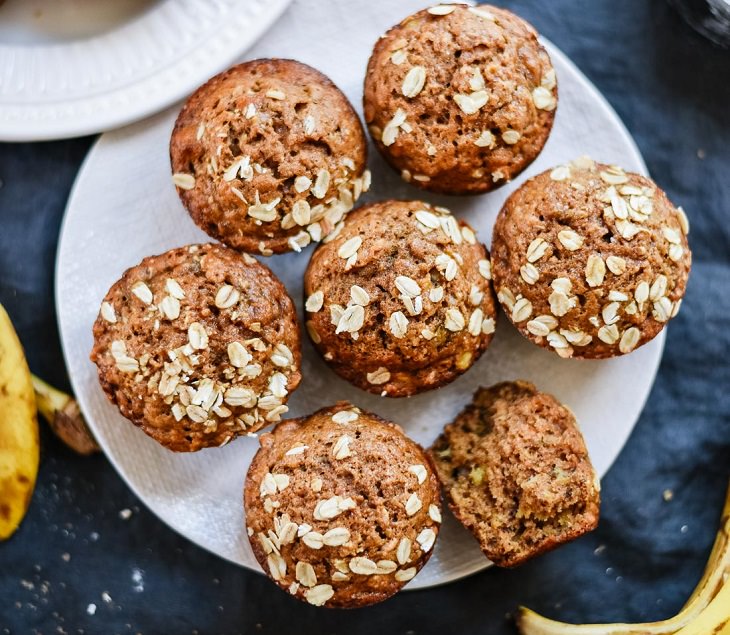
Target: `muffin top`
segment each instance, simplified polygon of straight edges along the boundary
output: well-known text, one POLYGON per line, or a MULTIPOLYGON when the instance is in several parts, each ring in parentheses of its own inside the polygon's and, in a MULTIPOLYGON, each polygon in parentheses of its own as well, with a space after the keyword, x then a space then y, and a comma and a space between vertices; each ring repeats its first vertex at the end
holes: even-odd
POLYGON ((285 421, 260 438, 261 446, 249 467, 244 494, 247 530, 254 554, 263 568, 278 585, 296 597, 318 606, 351 608, 376 603, 396 593, 428 560, 441 523, 439 485, 429 457, 395 425, 343 402, 301 419, 285 421))
POLYGON ((487 557, 499 566, 511 567, 595 528, 599 518, 600 485, 591 465, 584 442, 572 413, 550 395, 537 391, 534 385, 524 381, 514 381, 479 389, 471 402, 434 443, 430 451, 454 515, 475 535, 487 557))
POLYGON ((140 264, 127 270, 106 295, 93 328, 94 344, 90 359, 98 366, 99 380, 109 399, 119 407, 121 413, 158 442, 174 451, 190 451, 223 444, 239 434, 253 431, 278 420, 287 410, 287 395, 300 384, 300 338, 294 306, 283 285, 269 269, 252 258, 212 243, 178 248, 143 260, 140 264))
POLYGON ((407 396, 445 384, 470 367, 488 346, 495 328, 496 304, 490 284, 490 264, 487 251, 466 223, 458 220, 446 209, 418 201, 399 201, 391 200, 364 206, 352 212, 337 235, 315 251, 305 274, 304 288, 307 330, 318 349, 337 373, 362 389, 389 396, 407 396))
POLYGON ((301 249, 331 232, 362 192, 368 189, 370 176, 366 169, 366 143, 360 121, 345 96, 327 77, 309 66, 292 60, 262 59, 240 64, 212 78, 187 100, 176 121, 170 144, 173 179, 183 203, 196 223, 208 234, 234 248, 264 255, 301 249))
POLYGON ((365 119, 378 148, 407 181, 431 191, 450 193, 476 193, 488 191, 510 180, 534 160, 546 142, 552 126, 557 102, 556 76, 547 53, 538 41, 536 32, 528 23, 506 10, 487 5, 471 6, 450 4, 435 6, 412 15, 391 29, 377 42, 369 62, 365 81, 364 108, 365 119))
POLYGON ((561 357, 605 358, 627 353, 654 338, 679 309, 691 267, 691 256, 687 241, 688 224, 684 212, 671 204, 662 190, 648 178, 583 158, 547 171, 528 181, 509 198, 498 216, 494 230, 492 248, 495 287, 499 300, 512 321, 524 335, 539 345, 553 348, 561 357))

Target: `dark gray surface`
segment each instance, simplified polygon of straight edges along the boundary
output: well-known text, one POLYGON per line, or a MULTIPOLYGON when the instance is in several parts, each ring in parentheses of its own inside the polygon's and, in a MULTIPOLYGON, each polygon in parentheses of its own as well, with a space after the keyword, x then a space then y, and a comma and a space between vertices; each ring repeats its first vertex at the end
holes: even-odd
MULTIPOLYGON (((39 481, 29 513, 17 535, 0 546, 0 633, 141 633, 145 634, 333 633, 513 633, 508 614, 522 603, 553 616, 572 621, 654 620, 669 616, 681 607, 700 575, 715 533, 730 468, 730 167, 730 55, 712 47, 682 23, 662 0, 609 0, 515 0, 503 4, 521 14, 567 53, 608 98, 633 134, 655 179, 690 215, 694 267, 681 315, 670 324, 665 356, 648 404, 629 442, 603 482, 602 520, 598 531, 514 571, 490 570, 436 590, 404 593, 379 606, 350 612, 318 610, 290 599, 262 577, 217 559, 176 535, 139 504, 104 458, 77 458, 44 430, 39 481), (128 508, 133 513, 126 521, 118 513, 128 508), (667 488, 675 494, 670 502, 662 497, 667 488), (86 612, 91 602, 97 606, 94 616, 86 612)), ((0 299, 14 319, 35 372, 68 388, 55 323, 52 279, 57 234, 68 192, 91 139, 44 144, 0 146, 0 299)))

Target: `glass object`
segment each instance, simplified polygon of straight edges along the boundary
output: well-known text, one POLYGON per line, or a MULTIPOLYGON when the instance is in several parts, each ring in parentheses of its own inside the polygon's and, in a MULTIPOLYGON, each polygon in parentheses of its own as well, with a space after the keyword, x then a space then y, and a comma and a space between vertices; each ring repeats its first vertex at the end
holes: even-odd
POLYGON ((670 0, 670 2, 693 28, 717 44, 726 48, 730 48, 730 0, 670 0))

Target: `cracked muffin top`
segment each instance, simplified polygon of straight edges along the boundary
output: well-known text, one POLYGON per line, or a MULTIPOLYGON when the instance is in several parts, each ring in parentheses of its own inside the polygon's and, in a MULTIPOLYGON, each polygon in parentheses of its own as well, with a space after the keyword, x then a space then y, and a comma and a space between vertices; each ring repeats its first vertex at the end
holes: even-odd
POLYGON ((669 201, 664 193, 651 179, 584 158, 556 167, 529 180, 510 196, 499 214, 494 228, 492 250, 495 291, 508 317, 524 336, 539 345, 553 350, 562 357, 605 358, 628 353, 654 338, 679 310, 691 267, 691 256, 686 235, 689 229, 686 214, 669 201))
POLYGON ((376 44, 368 65, 364 93, 364 113, 366 122, 377 147, 386 159, 408 182, 431 191, 456 194, 487 192, 512 179, 529 165, 541 151, 550 133, 557 104, 557 86, 555 73, 547 53, 538 41, 536 32, 529 24, 509 11, 488 5, 471 6, 450 4, 435 6, 412 15, 388 31, 376 44))
POLYGON ((441 524, 439 483, 428 455, 396 425, 342 401, 304 418, 282 422, 271 433, 260 435, 261 446, 249 467, 244 494, 247 531, 253 552, 263 569, 280 587, 298 598, 316 606, 351 608, 372 604, 387 599, 413 578, 429 559, 441 524))
POLYGON ((198 226, 211 236, 236 249, 265 255, 300 250, 312 241, 318 241, 331 232, 370 184, 370 175, 366 168, 366 143, 361 123, 346 97, 326 76, 306 65, 292 60, 260 59, 238 65, 212 78, 188 98, 178 117, 169 144, 174 183, 183 203, 198 226))
POLYGON ((306 272, 304 281, 306 324, 311 339, 328 364, 341 376, 364 390, 390 397, 408 396, 444 385, 471 367, 490 344, 495 329, 496 303, 491 287, 489 254, 466 223, 458 220, 446 209, 418 201, 389 200, 360 207, 349 215, 338 233, 314 252, 306 272))
POLYGON ((90 359, 97 365, 99 380, 108 397, 128 419, 161 444, 175 451, 192 451, 222 445, 239 435, 249 433, 279 420, 287 410, 288 394, 298 386, 301 378, 300 336, 293 302, 275 275, 252 257, 215 244, 181 247, 147 259, 127 270, 106 294, 93 329, 94 345, 90 359))

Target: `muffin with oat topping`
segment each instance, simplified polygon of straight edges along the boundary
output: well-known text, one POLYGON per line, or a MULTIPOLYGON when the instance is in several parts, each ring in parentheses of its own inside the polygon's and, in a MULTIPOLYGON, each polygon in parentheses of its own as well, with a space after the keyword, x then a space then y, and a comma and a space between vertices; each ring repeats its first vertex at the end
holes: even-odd
POLYGON ((447 209, 422 202, 390 200, 360 207, 349 215, 338 233, 315 251, 307 268, 304 281, 306 326, 312 340, 329 365, 341 376, 362 389, 385 396, 398 397, 408 396, 447 384, 469 368, 490 344, 495 328, 496 304, 490 284, 491 273, 488 253, 467 224, 456 219, 447 209))
POLYGON ((455 194, 481 193, 491 190, 512 179, 529 165, 541 151, 551 131, 557 103, 556 76, 548 54, 538 41, 536 32, 529 24, 509 11, 488 5, 473 6, 449 4, 435 6, 410 16, 387 32, 376 44, 367 68, 364 97, 364 116, 377 147, 389 163, 413 184, 432 191, 455 194))
POLYGON ((474 534, 486 556, 497 566, 513 567, 594 529, 599 521, 600 484, 591 464, 582 436, 572 412, 550 395, 539 392, 530 382, 514 381, 479 389, 471 402, 443 432, 429 451, 432 457, 454 515, 474 534))
POLYGON ((170 144, 173 179, 183 203, 193 219, 205 232, 233 248, 264 255, 302 249, 312 241, 318 241, 332 231, 369 185, 370 176, 366 168, 366 143, 361 123, 346 97, 327 77, 309 66, 292 60, 260 59, 238 65, 212 78, 187 100, 176 121, 170 144))
POLYGON ((547 171, 526 182, 505 202, 494 227, 492 249, 495 289, 504 310, 523 335, 540 346, 552 349, 562 357, 605 358, 628 353, 655 337, 680 308, 691 265, 691 255, 687 240, 688 220, 681 208, 676 208, 651 179, 584 158, 547 171))
POLYGON ((431 555, 441 522, 439 484, 429 456, 396 425, 344 402, 302 418, 285 422, 260 437, 261 446, 250 465, 245 483, 244 500, 247 531, 254 555, 266 573, 283 589, 300 599, 316 606, 354 608, 381 602, 396 593, 423 567, 431 555))
POLYGON ((297 387, 301 378, 300 336, 293 302, 274 273, 251 257, 213 243, 179 248, 148 258, 125 272, 106 294, 93 329, 94 345, 90 359, 97 365, 100 384, 110 399, 128 419, 161 444, 175 451, 191 451, 224 444, 233 438, 278 421, 287 410, 287 395, 297 387))

